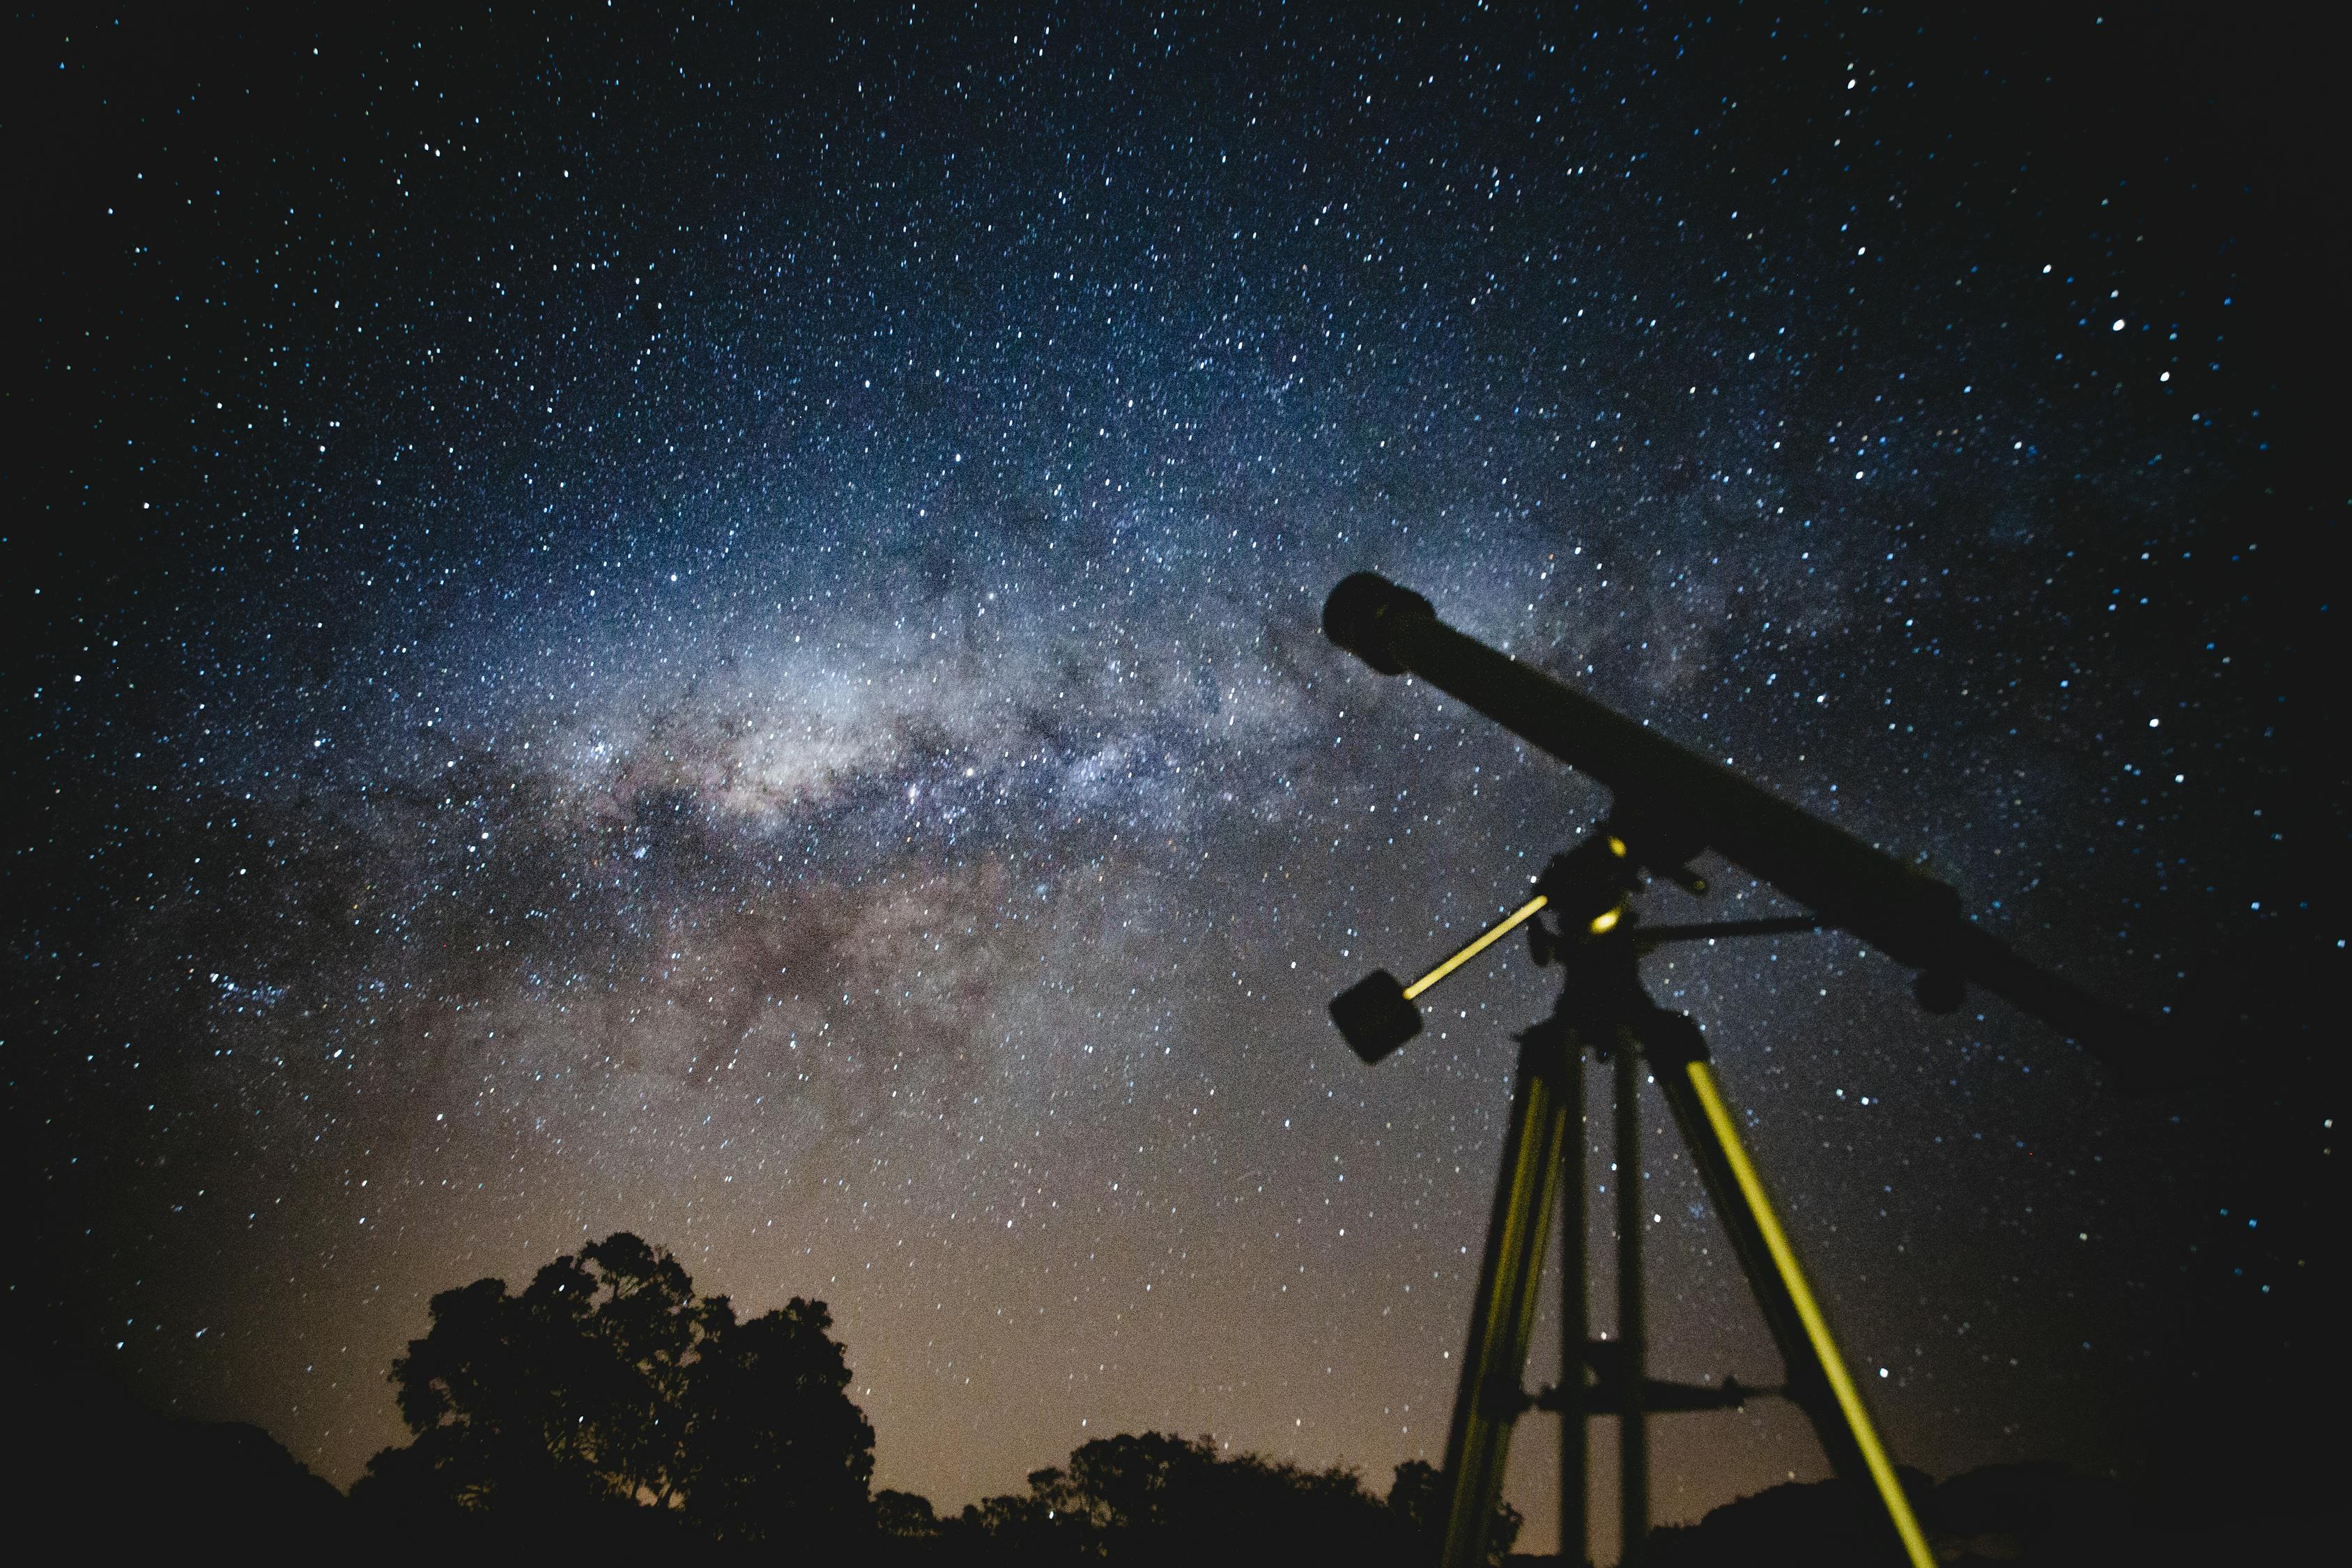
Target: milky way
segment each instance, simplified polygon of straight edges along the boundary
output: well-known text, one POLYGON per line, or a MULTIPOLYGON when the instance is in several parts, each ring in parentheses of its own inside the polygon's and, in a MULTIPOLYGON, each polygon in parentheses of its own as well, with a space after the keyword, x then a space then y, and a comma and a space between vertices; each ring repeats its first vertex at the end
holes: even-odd
MULTIPOLYGON (((2154 1016, 2194 968, 2278 912, 2285 648, 2319 614, 2268 567, 2283 395, 2241 340, 2285 310, 2209 226, 2257 221, 2151 153, 2075 147, 2012 55, 1858 16, 1689 26, 1629 16, 1312 25, 1286 12, 1208 21, 1118 9, 808 24, 490 23, 315 38, 57 25, 37 44, 45 102, 78 148, 42 188, 62 249, 33 322, 45 542, 12 541, 11 601, 43 642, 9 677, 22 730, 9 1091, 69 1333, 159 1405, 261 1423, 338 1482, 401 1434, 383 1374, 435 1291, 634 1228, 746 1306, 827 1299, 878 1434, 878 1480, 960 1506, 1098 1436, 1154 1426, 1318 1464, 1440 1457, 1518 1028, 1548 1001, 1514 947, 1437 993, 1429 1035, 1375 1070, 1347 1055, 1321 1007, 1370 966, 1408 971, 1500 911, 1606 797, 1422 685, 1381 680, 1319 637, 1322 595, 1365 566, 1427 593, 1444 616, 1948 879, 2021 949, 2154 1016)), ((2071 1047, 1993 1004, 1925 1018, 1899 971, 1848 939, 1811 935, 1650 960, 1654 988, 1703 1020, 1901 1458, 1939 1474, 2011 1458, 2133 1466, 2143 1386, 2210 1316, 2303 1287, 2295 1239, 2248 1235, 2243 1177, 2192 1111, 2120 1101, 2071 1047)), ((1667 1374, 1773 1382, 1771 1348, 1654 1105, 1654 1359, 1667 1374)), ((1660 1422, 1660 1514, 1677 1519, 1821 1462, 1800 1421, 1763 1406, 1660 1422)), ((2330 1110, 2305 1106, 2268 1133, 2315 1173, 2330 1110)), ((1540 1519, 1549 1435, 1530 1426, 1512 1494, 1540 1519)), ((1740 875, 1687 918, 1786 909, 1740 875)))

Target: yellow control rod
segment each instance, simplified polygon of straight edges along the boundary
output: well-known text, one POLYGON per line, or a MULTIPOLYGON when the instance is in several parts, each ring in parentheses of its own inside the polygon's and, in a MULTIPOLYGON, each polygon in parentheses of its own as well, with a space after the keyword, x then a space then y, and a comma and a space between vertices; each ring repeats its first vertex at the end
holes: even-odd
POLYGON ((1549 900, 1547 896, 1538 894, 1495 926, 1486 931, 1404 989, 1402 994, 1408 1000, 1413 999, 1547 906, 1549 900))
POLYGON ((1736 1125, 1707 1062, 1694 1059, 1685 1065, 1688 1079, 1797 1312, 1839 1405, 1914 1568, 1935 1568, 1936 1559, 1919 1526, 1789 1242, 1759 1175, 1743 1149, 1736 1125))

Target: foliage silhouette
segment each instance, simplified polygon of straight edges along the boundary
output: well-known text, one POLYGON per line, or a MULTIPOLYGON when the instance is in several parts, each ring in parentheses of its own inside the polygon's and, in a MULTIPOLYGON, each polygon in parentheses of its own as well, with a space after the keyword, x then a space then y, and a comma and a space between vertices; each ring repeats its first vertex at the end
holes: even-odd
POLYGON ((874 1494, 874 1508, 877 1528, 884 1536, 909 1541, 931 1540, 940 1535, 942 1527, 929 1499, 901 1490, 884 1489, 874 1494))
POLYGON ((465 1531, 488 1517, 521 1531, 601 1518, 608 1529, 694 1533, 741 1543, 790 1537, 809 1545, 871 1531, 872 1428, 845 1391, 851 1373, 824 1303, 794 1299, 786 1308, 740 1322, 727 1298, 698 1296, 687 1271, 669 1255, 623 1231, 544 1266, 519 1295, 491 1278, 434 1297, 431 1330, 392 1363, 398 1408, 415 1441, 376 1454, 352 1495, 363 1512, 419 1530, 465 1531))
MULTIPOLYGON (((1226 1565, 1344 1560, 1361 1564, 1421 1563, 1434 1553, 1433 1470, 1416 1461, 1401 1466, 1389 1502, 1370 1494, 1353 1471, 1339 1468, 1317 1471, 1249 1454, 1227 1457, 1206 1436, 1191 1440, 1149 1432, 1095 1440, 1074 1451, 1067 1466, 1033 1472, 1027 1493, 993 1497, 970 1508, 944 1535, 959 1548, 947 1560, 971 1562, 1105 1562, 1144 1568, 1211 1559, 1226 1565)), ((1500 1562, 1519 1528, 1519 1517, 1506 1505, 1498 1510, 1494 1560, 1500 1562)))
MULTIPOLYGON (((2116 1479, 2082 1475, 2053 1462, 1990 1465, 1936 1484, 1916 1470, 1902 1473, 1938 1562, 1955 1564, 2050 1565, 2054 1568, 2112 1563, 2159 1568, 2215 1563, 2326 1561, 2341 1538, 2340 1525, 2315 1498, 2309 1510, 2285 1511, 2205 1494, 2130 1487, 2116 1479)), ((1886 1557, 1872 1512, 1875 1500, 1833 1481, 1785 1483, 1720 1506, 1695 1523, 1664 1527, 1653 1534, 1643 1568, 1754 1568, 1757 1564, 1802 1563, 1811 1568, 1881 1563, 1886 1557)))
POLYGON ((299 1561, 332 1552, 345 1538, 349 1510, 344 1498, 261 1428, 246 1423, 204 1421, 160 1414, 137 1399, 110 1365, 92 1356, 62 1323, 11 1312, 0 1329, 12 1352, 12 1406, 22 1445, 12 1466, 21 1516, 11 1535, 32 1561, 43 1538, 67 1542, 73 1556, 104 1563, 186 1552, 190 1541, 235 1540, 250 1554, 268 1560, 299 1561))
POLYGON ((687 1480, 693 1514, 722 1539, 752 1541, 836 1539, 873 1529, 876 1515, 868 1492, 873 1467, 874 1430, 845 1392, 851 1375, 842 1346, 828 1336, 832 1322, 824 1303, 794 1299, 786 1308, 725 1330, 707 1346, 688 1392, 687 1480))

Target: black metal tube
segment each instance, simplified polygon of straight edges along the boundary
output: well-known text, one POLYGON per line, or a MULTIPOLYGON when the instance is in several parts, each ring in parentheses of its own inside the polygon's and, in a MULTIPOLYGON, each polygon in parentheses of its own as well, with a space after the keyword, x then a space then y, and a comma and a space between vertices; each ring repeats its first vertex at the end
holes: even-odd
POLYGON ((1991 934, 1968 922, 1956 890, 1545 674, 1444 624, 1427 599, 1367 572, 1344 579, 1326 603, 1326 635, 1382 673, 1418 675, 1560 761, 1606 784, 1615 796, 1614 820, 1646 825, 1666 847, 1634 845, 1637 853, 1687 855, 1707 846, 1811 909, 1824 923, 1851 931, 1927 976, 1972 979, 2110 1060, 2118 1047, 2147 1042, 2151 1031, 2130 1015, 2021 960, 1991 934))
POLYGON ((1643 1063, 1630 1041, 1620 1041, 1614 1060, 1614 1152, 1618 1240, 1617 1279, 1619 1353, 1617 1402, 1620 1428, 1620 1568, 1636 1568, 1644 1552, 1650 1520, 1648 1429, 1643 1397, 1647 1374, 1639 1088, 1643 1063))
POLYGON ((1580 1041, 1569 1037, 1559 1075, 1560 1112, 1564 1131, 1560 1152, 1561 1268, 1560 1365, 1556 1399, 1561 1424, 1559 1449, 1559 1528, 1561 1561, 1570 1568, 1582 1568, 1589 1554, 1589 1402, 1585 1384, 1589 1332, 1588 1287, 1587 1152, 1589 1146, 1585 1089, 1586 1069, 1580 1041))

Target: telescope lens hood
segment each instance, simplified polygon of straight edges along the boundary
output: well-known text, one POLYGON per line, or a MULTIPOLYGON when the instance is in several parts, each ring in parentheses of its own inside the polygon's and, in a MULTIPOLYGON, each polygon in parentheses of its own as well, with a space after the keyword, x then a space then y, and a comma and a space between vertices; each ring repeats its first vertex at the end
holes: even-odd
POLYGON ((1323 613, 1323 628, 1329 640, 1354 654, 1377 671, 1391 676, 1404 674, 1404 667, 1389 650, 1387 630, 1392 616, 1415 615, 1435 618, 1432 602, 1371 572, 1352 574, 1339 584, 1328 599, 1323 613))

